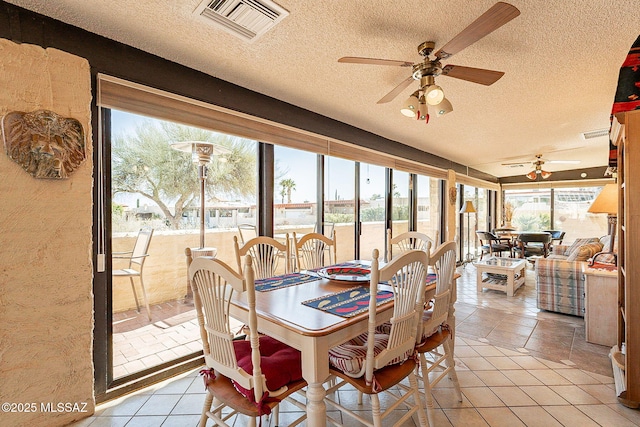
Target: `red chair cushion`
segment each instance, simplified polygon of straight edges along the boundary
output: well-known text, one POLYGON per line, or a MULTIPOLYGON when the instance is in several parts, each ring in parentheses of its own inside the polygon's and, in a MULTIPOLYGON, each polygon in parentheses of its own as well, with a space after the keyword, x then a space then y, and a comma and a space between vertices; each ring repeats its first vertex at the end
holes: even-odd
MULTIPOLYGON (((300 380, 302 379, 301 358, 301 353, 297 350, 268 336, 260 336, 259 341, 261 360, 261 370, 266 379, 266 385, 270 391, 275 391, 291 382, 300 380)), ((233 341, 238 366, 251 375, 253 371, 253 367, 251 357, 251 346, 250 341, 242 340, 233 341)), ((238 391, 251 400, 255 400, 253 390, 246 390, 234 382, 234 385, 238 391)))

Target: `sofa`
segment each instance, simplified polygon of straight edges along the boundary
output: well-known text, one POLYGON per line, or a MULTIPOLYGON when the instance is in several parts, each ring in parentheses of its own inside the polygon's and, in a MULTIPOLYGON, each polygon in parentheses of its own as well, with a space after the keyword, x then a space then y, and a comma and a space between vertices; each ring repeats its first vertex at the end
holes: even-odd
POLYGON ((609 235, 601 238, 587 238, 577 239, 570 245, 555 245, 551 254, 546 258, 539 258, 535 264, 535 274, 537 290, 537 307, 543 310, 584 317, 584 303, 585 281, 583 273, 583 266, 597 253, 608 247, 609 235))

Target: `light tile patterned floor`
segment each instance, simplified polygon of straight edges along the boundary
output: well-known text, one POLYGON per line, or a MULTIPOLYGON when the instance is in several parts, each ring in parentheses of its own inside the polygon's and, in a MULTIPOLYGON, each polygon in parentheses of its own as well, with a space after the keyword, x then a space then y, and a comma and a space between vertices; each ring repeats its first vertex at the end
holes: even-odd
MULTIPOLYGON (((539 311, 535 307, 535 290, 532 271, 528 270, 527 285, 510 298, 500 292, 486 290, 478 294, 475 285, 475 267, 469 265, 458 270, 462 275, 458 283, 456 358, 456 365, 463 392, 463 403, 457 402, 449 381, 442 381, 434 392, 437 407, 436 426, 580 426, 640 426, 640 411, 628 409, 617 402, 606 347, 584 342, 584 321, 580 318, 539 311)), ((196 426, 204 398, 202 379, 191 372, 99 406, 94 416, 77 423, 73 427, 128 426, 196 426)), ((367 403, 358 409, 353 390, 346 389, 338 392, 341 402, 353 402, 354 409, 368 410, 367 403)), ((287 415, 294 415, 294 406, 284 406, 281 411, 281 426, 286 426, 287 415)), ((239 418, 234 425, 245 426, 245 420, 239 418)), ((270 427, 272 419, 262 424, 270 427)))

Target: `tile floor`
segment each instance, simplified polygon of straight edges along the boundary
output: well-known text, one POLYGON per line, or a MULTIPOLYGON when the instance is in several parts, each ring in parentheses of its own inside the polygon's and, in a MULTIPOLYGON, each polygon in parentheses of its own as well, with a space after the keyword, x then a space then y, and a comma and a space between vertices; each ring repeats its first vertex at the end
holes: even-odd
MULTIPOLYGON (((475 284, 475 267, 468 265, 458 271, 463 275, 458 282, 458 300, 456 304, 457 335, 455 352, 457 370, 463 393, 463 403, 457 402, 449 382, 443 380, 434 392, 437 407, 436 426, 640 426, 640 411, 629 409, 618 403, 616 399, 607 347, 586 343, 584 339, 584 320, 580 318, 539 311, 535 306, 535 291, 532 270, 528 271, 526 285, 510 298, 501 292, 486 290, 478 295, 475 284)), ((133 426, 196 426, 204 398, 202 380, 194 371, 98 406, 94 416, 76 423, 72 427, 133 426)), ((344 402, 354 402, 355 391, 346 389, 338 392, 338 398, 344 402)), ((282 407, 280 426, 286 426, 287 414, 292 415, 295 407, 282 407)), ((246 421, 240 417, 234 425, 245 426, 246 421)), ((366 402, 360 409, 354 404, 355 410, 367 410, 366 402)), ((272 419, 262 425, 271 425, 272 419)))

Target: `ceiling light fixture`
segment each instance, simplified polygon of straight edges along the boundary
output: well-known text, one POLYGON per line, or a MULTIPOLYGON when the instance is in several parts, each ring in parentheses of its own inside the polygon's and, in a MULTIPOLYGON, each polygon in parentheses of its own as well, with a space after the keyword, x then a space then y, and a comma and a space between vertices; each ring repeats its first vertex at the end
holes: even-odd
POLYGON ((538 160, 535 164, 535 169, 531 171, 525 175, 528 179, 532 180, 536 180, 539 174, 543 179, 548 179, 552 174, 551 172, 545 171, 541 169, 542 164, 544 163, 542 160, 538 160))
POLYGON ((402 107, 400 111, 404 115, 408 117, 415 118, 417 114, 419 107, 419 93, 420 92, 416 91, 404 102, 402 107))
POLYGON ((436 105, 440 103, 444 98, 444 93, 441 87, 437 85, 433 84, 428 86, 424 92, 427 103, 431 105, 436 105))
POLYGON ((440 117, 448 113, 453 111, 453 108, 450 102, 445 98, 443 98, 441 102, 439 104, 435 105, 436 113, 436 117, 440 117))
POLYGON ((451 104, 445 97, 441 87, 435 84, 434 75, 425 75, 420 80, 421 88, 412 94, 403 103, 400 111, 405 116, 419 120, 425 120, 425 124, 429 122, 429 115, 428 110, 429 106, 435 107, 436 117, 440 117, 454 110, 451 104))

